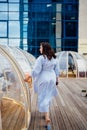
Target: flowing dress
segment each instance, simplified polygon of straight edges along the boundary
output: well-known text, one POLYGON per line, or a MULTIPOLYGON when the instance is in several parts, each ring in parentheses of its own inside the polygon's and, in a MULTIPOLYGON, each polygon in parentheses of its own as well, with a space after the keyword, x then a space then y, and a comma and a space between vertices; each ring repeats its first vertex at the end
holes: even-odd
POLYGON ((33 79, 33 83, 35 92, 38 94, 38 106, 39 112, 49 112, 49 106, 53 96, 54 96, 58 95, 58 91, 56 85, 56 77, 58 77, 59 73, 59 69, 57 60, 53 58, 50 60, 47 59, 49 58, 42 56, 44 55, 42 55, 38 57, 36 61, 35 65, 32 71, 32 75, 31 73, 33 79))

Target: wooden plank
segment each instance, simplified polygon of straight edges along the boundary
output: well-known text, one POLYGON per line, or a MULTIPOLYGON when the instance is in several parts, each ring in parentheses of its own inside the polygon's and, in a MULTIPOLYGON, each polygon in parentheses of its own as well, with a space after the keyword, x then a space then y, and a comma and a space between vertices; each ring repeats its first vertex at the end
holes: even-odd
MULTIPOLYGON (((6 128, 10 130, 13 130, 16 124, 16 122, 18 119, 21 107, 20 109, 20 107, 16 107, 15 111, 11 113, 10 117, 6 119, 8 119, 6 122, 6 128)), ((19 129, 20 130, 20 125, 19 126, 18 125, 19 129)), ((20 121, 21 121, 21 120, 20 119, 20 121)), ((15 128, 15 130, 16 130, 16 129, 15 128)), ((17 128, 17 130, 18 130, 18 129, 17 128)))
POLYGON ((24 128, 25 124, 25 115, 24 111, 22 107, 18 107, 17 111, 10 124, 8 128, 9 130, 22 130, 20 129, 24 128), (11 126, 11 124, 12 124, 12 125, 11 126), (9 128, 10 128, 11 129, 9 129, 9 128))
POLYGON ((16 121, 16 123, 14 129, 14 130, 19 129, 20 129, 24 128, 25 124, 25 112, 23 108, 21 108, 18 118, 16 121))
POLYGON ((4 105, 2 107, 2 114, 3 112, 2 117, 2 126, 3 130, 22 130, 20 129, 24 127, 25 120, 24 116, 25 117, 24 111, 23 107, 19 104, 13 101, 8 99, 7 101, 7 99, 3 99, 3 103, 4 105), (9 107, 7 107, 7 112, 6 109, 6 105, 8 101, 9 107), (5 108, 5 112, 4 110, 5 108))

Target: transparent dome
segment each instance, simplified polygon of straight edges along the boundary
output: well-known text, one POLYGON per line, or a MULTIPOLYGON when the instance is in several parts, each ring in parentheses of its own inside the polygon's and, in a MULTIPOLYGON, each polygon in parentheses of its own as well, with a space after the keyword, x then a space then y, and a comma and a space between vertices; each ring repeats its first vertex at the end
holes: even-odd
POLYGON ((24 51, 20 50, 22 49, 13 48, 6 46, 4 46, 0 45, 0 109, 0 120, 2 125, 0 129, 0 130, 11 129, 17 130, 26 129, 26 130, 28 129, 31 117, 31 103, 30 84, 24 82, 25 74, 27 72, 31 73, 31 72, 33 65, 34 61, 35 63, 35 59, 31 54, 29 55, 26 51, 26 57, 24 51), (33 60, 33 63, 31 63, 32 61, 33 60), (32 60, 28 60, 31 59, 33 59, 32 60))
POLYGON ((87 78, 87 60, 81 55, 76 52, 70 51, 63 51, 56 53, 59 63, 60 71, 60 77, 71 77, 76 78, 74 77, 83 78, 87 78))

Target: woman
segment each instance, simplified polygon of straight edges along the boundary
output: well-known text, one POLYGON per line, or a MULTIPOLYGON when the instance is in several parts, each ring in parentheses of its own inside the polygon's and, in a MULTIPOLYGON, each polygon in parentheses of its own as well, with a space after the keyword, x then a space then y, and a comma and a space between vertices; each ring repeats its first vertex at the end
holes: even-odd
POLYGON ((40 46, 40 50, 41 56, 40 55, 37 59, 31 75, 31 76, 30 76, 26 79, 24 80, 27 81, 32 75, 33 80, 34 84, 34 88, 35 92, 38 94, 38 106, 39 112, 44 112, 47 125, 49 122, 50 124, 49 109, 50 102, 52 99, 52 97, 57 95, 58 93, 56 85, 58 84, 58 80, 59 70, 58 65, 55 54, 53 50, 49 44, 50 43, 44 42, 42 42, 40 46))

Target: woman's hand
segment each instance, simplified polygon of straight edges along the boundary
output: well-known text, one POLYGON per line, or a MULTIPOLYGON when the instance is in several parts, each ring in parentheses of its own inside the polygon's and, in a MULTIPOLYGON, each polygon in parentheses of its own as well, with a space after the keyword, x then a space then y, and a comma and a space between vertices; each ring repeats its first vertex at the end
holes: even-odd
POLYGON ((56 81, 56 85, 58 85, 58 81, 56 81))
POLYGON ((25 75, 25 77, 24 81, 27 82, 31 82, 32 78, 27 72, 25 75))

